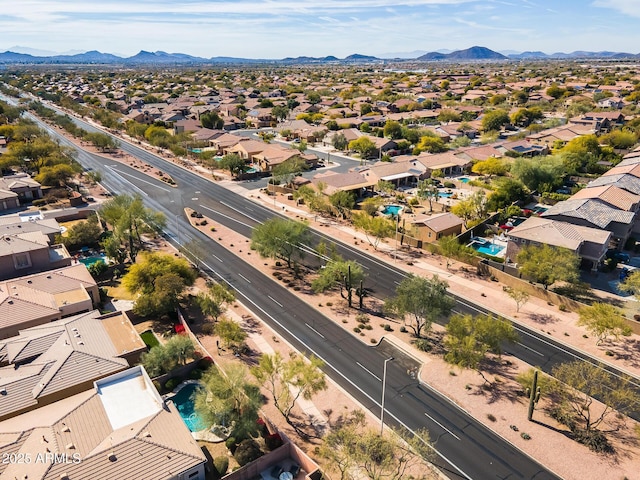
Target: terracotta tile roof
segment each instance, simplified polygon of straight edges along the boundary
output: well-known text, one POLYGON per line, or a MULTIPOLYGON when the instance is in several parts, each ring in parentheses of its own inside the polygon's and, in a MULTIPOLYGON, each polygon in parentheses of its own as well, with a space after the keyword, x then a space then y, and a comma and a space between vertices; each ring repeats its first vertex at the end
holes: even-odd
POLYGON ((596 198, 616 208, 627 211, 634 211, 640 201, 640 195, 636 195, 613 185, 605 185, 598 187, 591 187, 582 189, 572 196, 573 199, 579 199, 596 198))

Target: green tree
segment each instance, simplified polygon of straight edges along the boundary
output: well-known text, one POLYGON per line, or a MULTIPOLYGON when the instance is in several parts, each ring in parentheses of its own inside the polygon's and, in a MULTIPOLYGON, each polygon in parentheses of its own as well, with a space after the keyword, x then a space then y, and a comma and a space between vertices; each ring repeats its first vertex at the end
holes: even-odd
POLYGON ((196 301, 201 309, 204 315, 213 317, 217 321, 220 316, 226 311, 226 305, 233 303, 235 300, 235 294, 233 290, 225 284, 213 282, 209 284, 206 292, 202 292, 196 297, 196 301))
POLYGON ((563 159, 559 156, 547 156, 535 159, 523 158, 519 158, 515 160, 511 167, 510 171, 512 176, 524 184, 530 191, 547 192, 553 191, 561 185, 564 177, 564 170, 563 159))
POLYGON ((487 210, 492 211, 496 211, 514 204, 515 202, 525 200, 529 195, 524 186, 521 182, 512 178, 502 177, 504 178, 497 179, 495 190, 489 195, 487 202, 487 210))
POLYGON ((625 150, 633 147, 638 141, 638 137, 636 133, 632 131, 622 130, 616 129, 600 137, 600 141, 604 144, 608 145, 615 149, 625 150))
POLYGON ((427 469, 426 462, 431 462, 434 456, 429 434, 426 429, 421 429, 415 432, 407 432, 403 430, 393 430, 382 435, 376 430, 366 426, 363 412, 355 411, 340 421, 338 427, 334 429, 324 438, 319 451, 320 455, 327 460, 331 467, 338 470, 340 480, 352 480, 356 477, 354 472, 373 480, 400 480, 406 478, 411 478, 410 471, 418 469, 427 469))
POLYGON ((224 126, 224 119, 220 117, 217 112, 209 112, 202 114, 199 118, 201 124, 203 128, 214 129, 222 129, 224 126))
POLYGON ((395 296, 386 300, 384 306, 385 311, 403 318, 406 324, 413 332, 415 337, 419 338, 430 329, 431 325, 438 317, 448 315, 453 306, 453 301, 447 294, 448 284, 435 275, 430 279, 418 276, 410 275, 399 284, 396 288, 395 296), (405 321, 409 316, 409 322, 405 321))
POLYGON ((168 339, 165 343, 151 348, 149 352, 141 354, 141 363, 151 377, 155 377, 171 371, 177 367, 185 364, 187 360, 196 357, 195 345, 187 335, 174 335, 168 339))
POLYGON ((347 260, 338 259, 333 261, 329 261, 324 267, 319 270, 317 278, 312 281, 311 286, 314 292, 318 293, 325 292, 339 285, 342 292, 344 285, 344 280, 350 269, 351 273, 351 282, 356 285, 365 277, 363 267, 353 260, 347 260))
POLYGON ((260 358, 258 365, 252 368, 251 372, 258 381, 269 393, 276 407, 290 425, 299 430, 291 418, 291 411, 300 397, 310 401, 318 393, 327 389, 325 375, 321 369, 324 364, 321 360, 313 356, 308 359, 295 354, 285 361, 277 351, 274 355, 263 354, 260 358))
POLYGON ((285 260, 289 268, 292 268, 295 258, 304 258, 304 246, 309 244, 311 239, 309 228, 307 223, 278 218, 273 218, 256 227, 253 231, 252 236, 251 248, 255 249, 262 257, 266 257, 285 260))
POLYGON ((632 334, 632 329, 626 322, 622 316, 622 312, 611 304, 599 302, 596 302, 591 305, 580 308, 578 326, 585 326, 589 332, 597 337, 597 345, 605 341, 611 336, 617 341, 622 336, 628 336, 632 334))
POLYGON ((375 143, 371 140, 365 136, 351 141, 348 145, 349 150, 359 153, 362 159, 366 159, 372 157, 376 153, 377 149, 375 143))
POLYGON ((390 236, 395 232, 396 224, 388 218, 379 216, 372 216, 365 212, 355 212, 352 217, 352 221, 355 228, 363 231, 367 239, 373 248, 376 250, 381 240, 390 236))
POLYGON ((519 312, 521 307, 528 302, 530 296, 526 291, 519 288, 514 288, 508 287, 506 291, 509 297, 515 301, 516 305, 516 311, 519 312))
POLYGON ((214 331, 216 335, 218 335, 224 346, 234 349, 234 350, 240 348, 244 343, 248 335, 242 328, 241 326, 232 320, 224 318, 216 323, 214 331))
POLYGON ((273 107, 271 113, 272 117, 273 117, 280 121, 285 119, 288 117, 289 113, 289 109, 287 106, 283 105, 278 105, 273 107))
POLYGON ((396 121, 391 120, 387 120, 384 127, 383 132, 385 137, 393 139, 398 139, 402 138, 402 127, 400 123, 396 121))
POLYGON ((444 141, 440 137, 433 135, 423 135, 413 151, 413 154, 416 155, 422 152, 435 153, 439 153, 444 152, 448 150, 448 148, 444 141))
POLYGON ((102 234, 102 229, 99 223, 96 215, 92 215, 84 221, 79 222, 70 227, 67 232, 66 235, 61 237, 62 243, 71 251, 83 246, 88 246, 97 245, 102 234))
POLYGON ((528 245, 522 248, 517 257, 517 261, 520 266, 520 271, 522 275, 544 285, 545 291, 551 285, 559 281, 575 282, 578 278, 579 257, 569 249, 551 246, 544 244, 540 246, 528 245))
POLYGON ((258 416, 258 412, 263 403, 261 393, 258 385, 251 381, 247 367, 240 363, 230 363, 222 367, 213 366, 200 378, 204 388, 196 393, 194 405, 196 411, 208 425, 222 425, 233 428, 231 435, 237 438, 241 438, 254 431, 258 416))
POLYGON ((44 186, 64 186, 76 173, 72 166, 68 164, 61 163, 50 166, 42 166, 34 179, 36 181, 44 186))
POLYGON ((510 120, 508 113, 504 110, 498 109, 496 110, 490 111, 484 114, 482 118, 482 128, 484 132, 494 131, 498 131, 505 125, 509 124, 510 120))
POLYGON ((108 151, 117 149, 119 146, 119 142, 115 138, 110 135, 104 133, 98 132, 92 132, 85 134, 84 139, 90 142, 98 149, 102 151, 108 151))
POLYGON ((506 174, 508 170, 508 166, 505 162, 498 158, 491 157, 483 161, 480 161, 474 164, 472 168, 472 172, 477 173, 481 175, 489 175, 490 177, 496 175, 501 176, 506 174))
POLYGON ((349 142, 347 140, 344 134, 342 133, 337 133, 333 135, 332 140, 332 146, 337 150, 344 151, 347 147, 349 142))
POLYGON ((610 451, 611 448, 606 437, 607 433, 617 430, 624 419, 623 415, 639 412, 640 396, 634 388, 632 380, 626 376, 612 375, 602 366, 578 360, 573 362, 561 364, 553 368, 553 375, 559 383, 554 383, 554 393, 557 400, 552 411, 553 415, 569 427, 577 441, 596 451, 610 451), (604 408, 595 405, 595 397, 604 404, 604 408), (610 426, 610 430, 601 430, 606 425, 610 426))
POLYGON ((423 199, 427 199, 429 206, 429 211, 432 212, 434 208, 432 207, 433 201, 437 201, 439 197, 439 190, 432 179, 427 179, 418 181, 417 190, 417 197, 423 199))
POLYGON ((125 195, 116 196, 103 204, 100 209, 101 216, 113 229, 111 240, 107 240, 107 245, 111 245, 113 254, 114 248, 125 247, 130 260, 134 262, 138 253, 144 246, 142 235, 161 232, 167 221, 162 213, 145 207, 140 196, 125 195))
POLYGON ((122 279, 122 285, 130 292, 139 294, 133 311, 143 316, 160 315, 171 312, 177 306, 184 288, 193 284, 197 275, 187 261, 181 258, 177 258, 172 255, 156 253, 145 253, 141 261, 131 266, 122 279))
POLYGON ((640 270, 634 270, 620 283, 618 288, 623 292, 627 292, 633 294, 640 293, 640 270))
POLYGON ((439 250, 442 255, 446 257, 446 268, 449 269, 450 264, 448 259, 453 258, 465 262, 469 260, 475 253, 475 252, 472 248, 460 243, 454 235, 442 236, 438 241, 439 250))
POLYGON ((225 155, 219 160, 218 165, 219 168, 229 171, 231 175, 237 178, 238 177, 248 170, 249 167, 246 161, 236 154, 233 153, 225 155))
POLYGON ((350 216, 351 211, 355 206, 355 195, 353 192, 349 192, 341 190, 338 190, 329 196, 329 202, 333 207, 338 217, 344 219, 350 216))
POLYGON ((303 159, 298 155, 296 155, 275 166, 272 171, 272 177, 278 181, 282 181, 286 185, 290 185, 296 175, 304 171, 308 170, 308 166, 304 159, 303 159))
POLYGON ((459 367, 477 370, 484 376, 479 369, 479 365, 489 351, 499 356, 502 352, 502 345, 506 342, 515 343, 518 338, 512 324, 506 320, 496 319, 491 316, 481 315, 474 317, 470 315, 453 315, 446 327, 446 334, 444 342, 447 352, 444 357, 446 361, 459 367))

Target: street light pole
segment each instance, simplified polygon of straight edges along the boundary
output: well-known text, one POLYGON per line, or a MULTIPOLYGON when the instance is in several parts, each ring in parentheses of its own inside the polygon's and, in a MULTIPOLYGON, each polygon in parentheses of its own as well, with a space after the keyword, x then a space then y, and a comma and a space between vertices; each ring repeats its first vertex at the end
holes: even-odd
POLYGON ((384 426, 384 417, 385 393, 386 385, 387 363, 390 361, 394 360, 394 357, 390 357, 384 361, 383 371, 382 390, 381 411, 380 418, 381 426, 380 435, 383 436, 384 426))

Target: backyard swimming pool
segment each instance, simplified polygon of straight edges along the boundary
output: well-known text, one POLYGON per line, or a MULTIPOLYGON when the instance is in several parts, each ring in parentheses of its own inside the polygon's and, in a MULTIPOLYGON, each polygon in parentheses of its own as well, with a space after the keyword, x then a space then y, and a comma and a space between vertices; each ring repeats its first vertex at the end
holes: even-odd
POLYGON ((457 179, 461 182, 466 184, 467 183, 470 181, 470 178, 466 177, 460 177, 457 179))
POLYGON ((391 216, 396 216, 402 211, 403 207, 399 205, 386 205, 382 210, 382 214, 388 216, 393 215, 391 216))
POLYGON ((191 432, 197 432, 206 429, 208 426, 195 410, 194 404, 195 402, 195 395, 202 387, 199 383, 190 383, 182 386, 173 397, 170 398, 176 407, 181 417, 191 432))
POLYGON ((471 242, 470 246, 475 250, 481 253, 493 256, 496 256, 506 248, 505 246, 491 243, 486 241, 476 241, 471 242))
POLYGON ((98 255, 95 255, 83 258, 79 258, 78 260, 81 264, 82 263, 88 267, 100 261, 104 262, 105 264, 107 263, 107 259, 106 255, 102 254, 98 255))

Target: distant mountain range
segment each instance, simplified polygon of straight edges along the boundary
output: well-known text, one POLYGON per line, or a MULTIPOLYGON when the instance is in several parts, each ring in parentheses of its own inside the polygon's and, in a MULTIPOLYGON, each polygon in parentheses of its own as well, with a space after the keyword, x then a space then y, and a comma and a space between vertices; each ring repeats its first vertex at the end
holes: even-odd
MULTIPOLYGON (((132 57, 123 57, 97 51, 73 54, 39 55, 9 51, 0 53, 0 64, 90 64, 139 65, 162 64, 167 65, 257 63, 308 64, 319 63, 366 63, 391 61, 458 62, 536 59, 576 59, 580 58, 595 59, 640 59, 640 54, 604 51, 597 52, 577 51, 570 53, 560 52, 549 54, 539 51, 503 54, 481 46, 474 46, 468 49, 455 51, 443 50, 425 53, 416 57, 411 57, 400 54, 393 58, 381 58, 358 54, 353 54, 341 59, 334 56, 318 57, 289 57, 281 59, 252 59, 221 56, 206 58, 179 53, 154 52, 142 51, 132 57)), ((29 49, 25 47, 19 48, 24 51, 29 49)), ((411 52, 417 54, 422 51, 411 52)))

